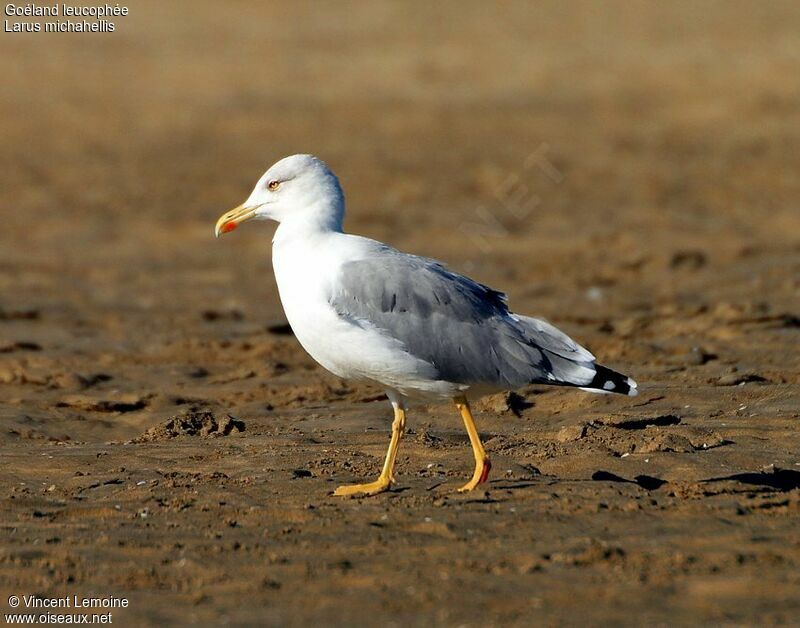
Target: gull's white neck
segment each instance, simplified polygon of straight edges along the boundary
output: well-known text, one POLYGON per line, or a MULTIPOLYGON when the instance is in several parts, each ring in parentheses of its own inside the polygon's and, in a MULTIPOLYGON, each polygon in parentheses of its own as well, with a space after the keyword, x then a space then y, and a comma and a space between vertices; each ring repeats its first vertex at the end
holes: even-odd
POLYGON ((273 237, 273 245, 280 247, 287 244, 313 240, 319 236, 332 233, 342 233, 343 225, 344 209, 343 205, 330 203, 320 203, 319 205, 298 210, 295 214, 288 217, 281 221, 273 237))

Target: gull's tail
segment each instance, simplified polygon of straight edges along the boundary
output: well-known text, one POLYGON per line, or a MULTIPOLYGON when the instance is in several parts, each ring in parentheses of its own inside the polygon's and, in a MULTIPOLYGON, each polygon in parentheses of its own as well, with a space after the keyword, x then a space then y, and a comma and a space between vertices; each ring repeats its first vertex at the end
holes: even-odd
POLYGON ((580 388, 583 390, 595 393, 615 393, 624 394, 630 396, 636 396, 638 392, 636 383, 632 378, 612 370, 602 365, 594 364, 595 374, 590 383, 580 388))
POLYGON ((615 393, 633 396, 638 395, 637 384, 633 379, 596 363, 594 355, 558 329, 545 321, 528 317, 513 315, 513 319, 523 331, 530 346, 543 353, 547 360, 546 372, 533 381, 540 383, 568 386, 574 386, 593 393, 615 393))

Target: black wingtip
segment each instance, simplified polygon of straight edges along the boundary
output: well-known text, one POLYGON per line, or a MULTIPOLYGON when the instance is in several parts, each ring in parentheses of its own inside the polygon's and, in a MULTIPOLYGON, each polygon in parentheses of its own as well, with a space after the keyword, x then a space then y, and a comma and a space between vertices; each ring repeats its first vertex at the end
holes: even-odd
POLYGON ((601 365, 595 365, 596 372, 594 378, 585 388, 605 392, 623 394, 635 397, 638 393, 636 382, 631 378, 601 365))

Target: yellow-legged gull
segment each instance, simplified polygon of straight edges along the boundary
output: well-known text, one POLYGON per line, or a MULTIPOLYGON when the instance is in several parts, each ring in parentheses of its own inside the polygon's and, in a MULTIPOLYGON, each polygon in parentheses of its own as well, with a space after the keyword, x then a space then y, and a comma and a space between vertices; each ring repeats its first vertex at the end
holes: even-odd
POLYGON ((435 260, 406 254, 383 243, 343 232, 344 196, 338 179, 323 161, 309 155, 295 155, 280 160, 261 177, 247 201, 219 218, 214 233, 227 233, 249 219, 269 219, 280 223, 273 240, 273 265, 280 296, 288 320, 299 342, 318 363, 341 378, 375 383, 385 389, 394 410, 391 441, 381 474, 375 482, 338 487, 335 495, 374 494, 387 490, 395 481, 394 468, 399 441, 404 431, 408 399, 453 399, 465 423, 475 458, 474 476, 459 490, 470 491, 487 479, 491 464, 480 441, 470 409, 469 399, 534 383, 579 387, 593 392, 638 393, 634 380, 596 363, 593 355, 549 323, 510 312, 504 294, 451 271, 435 260))

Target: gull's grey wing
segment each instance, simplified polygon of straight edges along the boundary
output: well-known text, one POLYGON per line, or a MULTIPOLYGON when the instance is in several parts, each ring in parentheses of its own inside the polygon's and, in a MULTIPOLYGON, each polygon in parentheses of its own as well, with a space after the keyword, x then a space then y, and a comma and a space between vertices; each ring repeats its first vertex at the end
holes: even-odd
POLYGON ((330 303, 339 314, 356 324, 370 323, 401 342, 410 354, 433 365, 441 380, 466 384, 481 384, 511 389, 535 382, 583 385, 592 380, 594 357, 564 334, 544 321, 517 316, 509 312, 504 294, 450 271, 434 260, 403 254, 387 247, 373 256, 344 264, 330 303))

